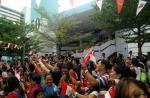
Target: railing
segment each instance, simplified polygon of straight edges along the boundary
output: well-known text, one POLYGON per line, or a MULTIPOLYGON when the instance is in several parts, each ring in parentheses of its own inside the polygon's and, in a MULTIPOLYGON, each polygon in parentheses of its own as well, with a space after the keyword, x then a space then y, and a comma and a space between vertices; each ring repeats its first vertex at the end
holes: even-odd
MULTIPOLYGON (((102 53, 105 53, 106 57, 107 57, 113 53, 117 51, 116 50, 115 40, 110 40, 106 42, 99 46, 100 45, 96 45, 90 48, 93 49, 95 51, 95 55, 97 59, 103 58, 102 57, 102 53)), ((84 57, 84 56, 88 53, 89 49, 85 49, 82 53, 75 53, 74 56, 80 58, 84 57)))

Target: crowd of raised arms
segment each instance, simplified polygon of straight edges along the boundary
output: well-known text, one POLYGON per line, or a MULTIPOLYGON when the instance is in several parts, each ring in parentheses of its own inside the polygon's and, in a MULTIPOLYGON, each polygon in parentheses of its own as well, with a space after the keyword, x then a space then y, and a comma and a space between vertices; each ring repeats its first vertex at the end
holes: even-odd
POLYGON ((115 55, 108 58, 100 59, 95 63, 89 60, 86 64, 83 64, 81 60, 70 55, 64 55, 58 56, 54 55, 38 56, 37 53, 33 53, 30 59, 26 59, 22 63, 21 60, 16 60, 9 62, 0 61, 0 98, 150 98, 150 60, 142 59, 133 56, 123 57, 122 55, 118 56, 115 55))

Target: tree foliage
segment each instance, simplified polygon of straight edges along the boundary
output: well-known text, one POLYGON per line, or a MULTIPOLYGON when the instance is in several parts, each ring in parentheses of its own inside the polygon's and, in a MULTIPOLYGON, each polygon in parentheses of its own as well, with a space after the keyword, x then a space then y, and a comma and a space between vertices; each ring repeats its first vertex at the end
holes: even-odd
MULTIPOLYGON (((90 35, 91 37, 91 33, 90 32, 82 34, 78 32, 75 32, 76 28, 77 28, 79 23, 74 17, 70 16, 66 16, 61 13, 59 14, 54 14, 50 15, 46 12, 44 8, 38 8, 40 9, 36 9, 36 10, 41 17, 41 21, 42 21, 40 26, 40 30, 36 31, 38 35, 38 37, 40 33, 40 37, 45 45, 46 43, 48 47, 49 46, 54 47, 52 46, 56 45, 60 46, 59 48, 64 45, 69 44, 71 42, 83 40, 89 37, 90 35)), ((59 51, 62 49, 58 49, 59 51)), ((81 48, 80 46, 79 48, 81 48)))
MULTIPOLYGON (((8 43, 19 44, 17 45, 22 44, 19 42, 22 42, 18 39, 20 39, 20 35, 21 31, 20 33, 21 27, 20 29, 20 24, 16 22, 14 22, 3 17, 0 17, 0 28, 1 26, 0 33, 0 41, 4 41, 8 43)), ((0 44, 1 49, 0 47, 1 53, 0 54, 2 55, 6 54, 4 55, 11 55, 11 52, 15 52, 13 50, 7 49, 7 51, 5 51, 5 50, 0 44)))
MULTIPOLYGON (((0 17, 0 28, 1 26, 0 33, 0 41, 5 41, 6 43, 10 43, 22 46, 27 42, 32 43, 32 42, 33 41, 29 42, 29 38, 27 37, 27 33, 28 34, 33 30, 33 26, 30 25, 32 24, 28 24, 28 25, 23 22, 25 21, 20 21, 16 22, 9 20, 3 17, 0 17)), ((23 48, 18 50, 19 49, 9 49, 11 48, 4 49, 1 45, 0 47, 0 51, 1 49, 0 55, 6 55, 10 56, 17 55, 22 55, 23 48)), ((28 50, 29 46, 25 48, 27 49, 25 50, 28 50)))
POLYGON ((1 26, 0 33, 0 40, 1 40, 14 43, 19 44, 16 42, 18 42, 20 35, 21 31, 20 33, 20 29, 19 25, 21 25, 15 22, 13 22, 2 17, 0 17, 0 28, 1 26))
MULTIPOLYGON (((114 0, 104 0, 103 2, 102 11, 100 12, 96 6, 95 9, 95 10, 90 17, 91 20, 96 24, 97 28, 109 30, 114 33, 117 32, 122 33, 123 37, 123 38, 127 39, 128 42, 137 43, 138 43, 139 54, 142 54, 142 52, 141 48, 145 42, 149 42, 150 40, 150 32, 149 34, 150 26, 149 28, 150 20, 150 14, 149 12, 150 8, 150 4, 148 3, 145 5, 144 9, 140 12, 138 16, 136 16, 136 12, 139 0, 125 0, 122 11, 119 15, 117 12, 117 8, 116 1, 114 0)), ((146 2, 150 2, 150 0, 146 0, 148 1, 146 2)))

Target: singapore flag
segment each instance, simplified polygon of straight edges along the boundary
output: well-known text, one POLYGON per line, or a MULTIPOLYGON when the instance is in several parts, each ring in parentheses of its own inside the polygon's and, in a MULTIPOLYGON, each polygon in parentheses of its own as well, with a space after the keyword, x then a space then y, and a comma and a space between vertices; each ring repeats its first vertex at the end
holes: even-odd
POLYGON ((100 12, 102 8, 102 4, 103 0, 96 0, 96 3, 100 10, 100 12))
POLYGON ((147 2, 148 1, 144 1, 140 0, 137 8, 136 17, 144 7, 147 2))

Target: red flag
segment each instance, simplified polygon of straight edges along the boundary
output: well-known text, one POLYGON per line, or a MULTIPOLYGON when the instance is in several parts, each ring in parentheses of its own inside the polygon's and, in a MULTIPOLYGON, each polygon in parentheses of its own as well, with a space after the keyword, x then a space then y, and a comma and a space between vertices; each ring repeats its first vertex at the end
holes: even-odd
POLYGON ((86 79, 82 79, 82 82, 81 87, 83 88, 87 87, 87 80, 86 79))
POLYGON ((96 62, 96 60, 95 55, 93 50, 90 50, 86 56, 84 58, 82 63, 85 64, 90 60, 92 60, 95 64, 96 62))
POLYGON ((89 52, 84 58, 82 63, 85 64, 90 60, 90 56, 92 53, 92 51, 89 51, 89 52))
POLYGON ((41 69, 37 66, 35 66, 34 72, 37 73, 41 73, 41 69))
POLYGON ((72 84, 69 84, 65 82, 63 82, 62 85, 61 92, 62 96, 68 95, 69 96, 70 96, 73 89, 74 88, 72 84))
POLYGON ((14 44, 11 43, 10 46, 11 50, 12 49, 14 48, 14 44))
POLYGON ((112 88, 111 86, 105 95, 105 98, 114 98, 115 94, 115 90, 113 85, 112 88))
POLYGON ((62 96, 65 96, 66 94, 67 87, 67 83, 65 81, 62 85, 62 86, 61 90, 62 88, 61 92, 62 96))
POLYGON ((5 47, 6 46, 6 42, 4 41, 2 41, 2 47, 5 47))
POLYGON ((124 5, 124 0, 116 0, 117 5, 118 9, 118 14, 122 11, 123 3, 124 5))
POLYGON ((37 73, 41 73, 42 72, 40 66, 36 64, 34 64, 35 67, 34 72, 37 73))

